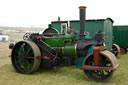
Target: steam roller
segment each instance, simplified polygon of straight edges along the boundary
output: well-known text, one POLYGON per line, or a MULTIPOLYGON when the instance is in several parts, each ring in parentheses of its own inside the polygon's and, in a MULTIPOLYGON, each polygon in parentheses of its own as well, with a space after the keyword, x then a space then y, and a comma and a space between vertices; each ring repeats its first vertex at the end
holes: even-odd
POLYGON ((106 50, 106 46, 103 46, 104 40, 104 35, 102 31, 100 30, 96 33, 95 37, 91 38, 88 38, 86 37, 90 35, 85 35, 86 30, 85 28, 86 22, 85 15, 86 11, 86 7, 85 6, 81 6, 79 7, 80 13, 80 37, 81 38, 77 39, 77 32, 74 30, 68 25, 67 32, 59 34, 58 31, 53 28, 48 28, 41 33, 26 33, 23 37, 24 40, 17 42, 14 46, 12 50, 11 57, 11 61, 14 68, 18 73, 29 74, 34 72, 38 70, 38 69, 50 67, 53 68, 57 67, 64 66, 67 61, 66 59, 70 59, 70 62, 74 62, 75 60, 72 59, 76 59, 76 63, 76 67, 82 69, 86 78, 92 81, 101 82, 107 81, 112 75, 116 69, 119 65, 119 64, 116 58, 110 51, 106 50))

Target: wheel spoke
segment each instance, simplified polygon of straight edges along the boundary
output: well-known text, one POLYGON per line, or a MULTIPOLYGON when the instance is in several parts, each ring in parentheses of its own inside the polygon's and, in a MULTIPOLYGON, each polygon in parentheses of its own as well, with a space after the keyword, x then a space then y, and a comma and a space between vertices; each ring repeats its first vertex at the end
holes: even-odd
POLYGON ((33 64, 30 64, 29 61, 26 60, 28 69, 28 71, 32 69, 33 64))
POLYGON ((104 72, 105 71, 101 71, 101 77, 105 78, 103 77, 105 77, 104 72))
POLYGON ((24 52, 24 43, 21 47, 21 51, 24 52))
POLYGON ((27 55, 30 56, 30 57, 35 55, 32 53, 31 53, 27 55))
POLYGON ((22 56, 16 56, 17 64, 19 64, 17 63, 22 64, 20 63, 24 61, 20 58, 22 56))
POLYGON ((23 62, 23 69, 26 73, 27 71, 27 63, 25 62, 23 62))
POLYGON ((26 55, 28 55, 32 49, 33 48, 29 48, 26 53, 26 55))

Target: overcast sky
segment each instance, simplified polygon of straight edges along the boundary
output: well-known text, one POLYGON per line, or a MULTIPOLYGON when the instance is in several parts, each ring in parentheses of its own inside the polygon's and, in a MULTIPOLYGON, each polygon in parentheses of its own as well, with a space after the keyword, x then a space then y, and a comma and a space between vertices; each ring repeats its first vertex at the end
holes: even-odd
POLYGON ((114 21, 116 25, 128 25, 128 0, 0 0, 0 26, 15 26, 30 27, 32 26, 37 27, 41 27, 46 28, 48 24, 52 21, 56 21, 58 16, 62 17, 61 18, 61 20, 78 20, 79 18, 79 11, 78 7, 82 5, 83 6, 87 6, 87 14, 86 18, 89 19, 105 19, 108 17, 112 18, 114 21))

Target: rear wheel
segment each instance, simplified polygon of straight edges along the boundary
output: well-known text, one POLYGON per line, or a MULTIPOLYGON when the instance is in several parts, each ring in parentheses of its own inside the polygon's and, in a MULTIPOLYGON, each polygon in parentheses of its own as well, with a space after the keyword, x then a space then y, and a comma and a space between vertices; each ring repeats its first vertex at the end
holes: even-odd
MULTIPOLYGON (((111 78, 112 74, 113 74, 114 70, 86 70, 85 68, 84 72, 87 79, 88 78, 90 80, 98 82, 102 82, 106 81, 111 78)), ((110 51, 105 51, 101 53, 100 52, 99 66, 100 67, 114 67, 114 63, 116 62, 117 63, 116 59, 115 61, 114 61, 111 60, 113 59, 108 59, 111 58, 107 56, 109 56, 114 57, 114 59, 113 60, 116 58, 115 57, 112 53, 108 52, 110 51)), ((89 56, 85 59, 84 64, 84 65, 93 66, 94 66, 94 58, 93 54, 89 56)))
POLYGON ((13 51, 12 49, 11 59, 13 66, 16 71, 16 72, 28 74, 29 73, 31 73, 37 70, 40 64, 40 59, 37 59, 36 56, 40 56, 41 55, 40 52, 39 48, 37 46, 34 42, 28 41, 21 41, 19 42, 15 45, 13 51))

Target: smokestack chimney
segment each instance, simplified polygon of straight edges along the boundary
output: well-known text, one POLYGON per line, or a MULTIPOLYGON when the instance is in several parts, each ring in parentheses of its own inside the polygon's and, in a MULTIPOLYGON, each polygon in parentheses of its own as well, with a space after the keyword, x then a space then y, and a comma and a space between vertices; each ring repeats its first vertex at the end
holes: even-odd
POLYGON ((85 13, 86 15, 86 7, 85 6, 81 6, 79 7, 80 13, 80 39, 85 39, 85 33, 84 35, 85 29, 86 18, 85 13))
POLYGON ((58 21, 60 21, 60 16, 58 16, 58 21))

